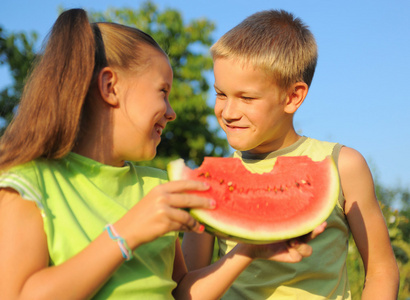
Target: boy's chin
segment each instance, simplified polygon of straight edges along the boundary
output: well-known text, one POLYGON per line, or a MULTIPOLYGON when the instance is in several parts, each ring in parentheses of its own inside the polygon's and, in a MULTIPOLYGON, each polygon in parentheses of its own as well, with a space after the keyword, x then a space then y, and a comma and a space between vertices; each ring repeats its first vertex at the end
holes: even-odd
POLYGON ((228 138, 228 142, 230 146, 231 147, 236 150, 239 151, 248 151, 252 149, 253 148, 247 145, 243 145, 242 143, 231 141, 230 142, 228 138))

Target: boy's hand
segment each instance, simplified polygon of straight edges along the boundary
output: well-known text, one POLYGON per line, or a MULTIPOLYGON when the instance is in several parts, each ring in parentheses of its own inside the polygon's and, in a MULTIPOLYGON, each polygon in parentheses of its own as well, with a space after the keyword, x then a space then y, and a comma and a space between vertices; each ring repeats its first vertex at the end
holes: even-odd
POLYGON ((311 246, 306 243, 315 238, 319 235, 324 231, 327 224, 324 222, 310 233, 298 238, 293 239, 270 244, 261 245, 239 244, 236 246, 242 248, 236 250, 254 259, 258 258, 282 262, 293 263, 301 261, 304 257, 308 257, 312 254, 312 250, 311 246))

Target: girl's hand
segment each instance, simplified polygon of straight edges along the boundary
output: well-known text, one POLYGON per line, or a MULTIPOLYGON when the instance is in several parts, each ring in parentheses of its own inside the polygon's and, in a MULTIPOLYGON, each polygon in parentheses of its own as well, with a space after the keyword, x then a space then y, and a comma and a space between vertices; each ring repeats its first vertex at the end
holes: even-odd
POLYGON ((122 218, 114 225, 121 236, 125 238, 129 246, 133 249, 141 244, 149 242, 171 231, 191 231, 199 233, 203 232, 204 226, 200 224, 186 211, 182 208, 200 208, 211 209, 215 207, 215 200, 200 197, 186 192, 191 191, 202 191, 206 190, 210 187, 198 181, 187 181, 175 181, 166 183, 155 187, 137 204, 122 218))
POLYGON ((277 261, 281 262, 294 263, 301 261, 304 257, 308 257, 312 254, 312 250, 311 246, 306 243, 315 238, 319 235, 324 231, 327 224, 324 222, 310 233, 301 237, 285 241, 270 244, 262 245, 238 244, 238 251, 254 259, 259 258, 277 261))

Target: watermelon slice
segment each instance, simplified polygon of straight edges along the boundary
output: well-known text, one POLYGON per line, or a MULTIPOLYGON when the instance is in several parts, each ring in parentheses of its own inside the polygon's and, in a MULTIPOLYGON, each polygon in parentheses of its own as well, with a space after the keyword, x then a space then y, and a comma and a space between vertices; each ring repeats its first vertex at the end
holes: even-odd
POLYGON ((251 172, 244 166, 239 158, 228 158, 206 157, 200 167, 196 169, 189 169, 181 158, 168 164, 169 180, 191 179, 205 182, 210 185, 210 189, 204 192, 194 192, 205 197, 213 198, 217 203, 214 210, 200 209, 191 209, 190 213, 198 220, 205 225, 207 231, 219 236, 239 241, 258 244, 279 241, 301 236, 310 232, 328 218, 335 206, 339 195, 339 182, 338 171, 332 158, 328 157, 321 161, 313 161, 308 156, 278 157, 271 172, 260 174, 251 172))

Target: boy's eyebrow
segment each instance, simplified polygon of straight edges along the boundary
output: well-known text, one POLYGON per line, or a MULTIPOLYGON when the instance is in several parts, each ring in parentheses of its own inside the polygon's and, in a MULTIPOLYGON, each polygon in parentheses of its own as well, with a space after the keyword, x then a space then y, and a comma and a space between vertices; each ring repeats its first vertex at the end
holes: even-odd
POLYGON ((214 83, 213 87, 214 86, 215 91, 220 92, 223 90, 219 89, 214 83))
MULTIPOLYGON (((236 96, 247 95, 251 95, 254 97, 259 97, 261 92, 260 90, 251 88, 252 89, 247 90, 242 89, 238 90, 240 89, 234 91, 236 96)), ((217 84, 215 82, 214 85, 213 85, 216 92, 225 93, 222 89, 218 88, 217 84)))

